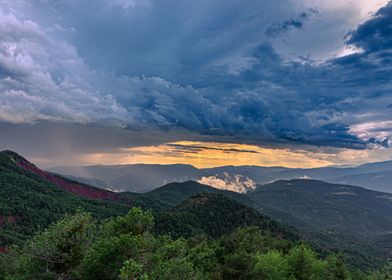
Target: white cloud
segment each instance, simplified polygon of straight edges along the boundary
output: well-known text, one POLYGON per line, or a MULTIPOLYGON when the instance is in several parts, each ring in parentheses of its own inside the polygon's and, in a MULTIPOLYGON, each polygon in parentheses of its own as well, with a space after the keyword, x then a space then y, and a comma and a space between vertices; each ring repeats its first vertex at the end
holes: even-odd
POLYGON ((323 0, 290 0, 295 4, 299 4, 308 7, 317 8, 330 11, 344 10, 348 10, 350 9, 356 11, 356 14, 354 14, 353 20, 357 20, 356 25, 370 18, 370 16, 376 12, 380 8, 386 5, 390 0, 370 0, 372 1, 364 0, 331 0, 327 1, 323 0))
POLYGON ((274 41, 274 46, 279 53, 287 60, 301 61, 301 57, 306 57, 316 62, 325 61, 333 57, 338 57, 344 54, 349 54, 350 49, 346 48, 344 38, 346 34, 360 24, 371 18, 376 11, 387 4, 390 0, 327 0, 289 0, 300 11, 308 9, 314 9, 318 11, 318 15, 311 18, 307 24, 301 29, 294 30, 282 38, 274 41))
POLYGON ((2 39, 0 45, 0 119, 12 122, 32 122, 38 120, 64 121, 81 123, 94 122, 100 119, 117 118, 125 120, 127 113, 115 100, 112 96, 97 92, 95 88, 89 84, 92 79, 96 79, 94 72, 90 69, 78 55, 75 48, 66 42, 51 39, 36 22, 28 20, 18 20, 13 14, 5 14, 0 12, 0 35, 2 39))
POLYGON ((254 190, 256 187, 256 183, 251 179, 245 176, 237 174, 231 175, 225 172, 224 173, 215 175, 213 176, 203 177, 197 181, 202 184, 208 185, 218 189, 227 190, 235 192, 244 193, 254 190))

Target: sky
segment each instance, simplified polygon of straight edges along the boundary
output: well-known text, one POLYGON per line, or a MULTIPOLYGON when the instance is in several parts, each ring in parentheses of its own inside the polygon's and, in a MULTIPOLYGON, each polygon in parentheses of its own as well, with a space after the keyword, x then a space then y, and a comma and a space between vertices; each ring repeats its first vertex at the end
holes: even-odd
POLYGON ((302 167, 313 167, 333 165, 351 165, 392 159, 392 3, 387 0, 242 0, 203 0, 199 1, 181 0, 0 0, 0 150, 13 149, 45 168, 58 165, 152 163, 186 163, 201 167, 225 165, 248 165, 302 167))

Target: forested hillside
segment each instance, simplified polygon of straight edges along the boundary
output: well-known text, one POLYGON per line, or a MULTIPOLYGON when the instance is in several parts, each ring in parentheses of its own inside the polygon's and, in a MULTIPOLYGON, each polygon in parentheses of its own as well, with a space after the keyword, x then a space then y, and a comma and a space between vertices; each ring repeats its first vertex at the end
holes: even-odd
POLYGON ((300 228, 318 230, 323 230, 331 232, 339 232, 363 237, 372 236, 389 233, 392 229, 392 195, 387 193, 378 192, 354 186, 328 183, 322 181, 306 179, 305 180, 297 179, 295 180, 281 180, 265 185, 261 185, 254 191, 247 195, 251 200, 255 202, 257 207, 264 210, 269 215, 284 222, 300 228), (300 220, 302 224, 298 222, 300 220))
POLYGON ((289 240, 299 240, 299 236, 294 229, 283 225, 249 207, 244 205, 233 199, 229 198, 223 194, 203 192, 187 199, 183 202, 171 209, 157 214, 155 227, 158 234, 169 234, 173 237, 189 237, 200 234, 204 234, 210 237, 215 238, 233 231, 237 228, 242 227, 254 226, 264 231, 289 240))
MULTIPOLYGON (((0 152, 0 247, 14 243, 18 243, 27 238, 37 231, 44 229, 49 225, 62 217, 67 213, 74 213, 79 209, 83 209, 91 213, 95 217, 102 218, 124 214, 131 208, 126 200, 122 201, 96 200, 73 194, 49 181, 44 177, 22 167, 18 166, 18 162, 25 160, 12 152, 0 152)), ((91 187, 85 186, 89 190, 96 190, 91 187)))
MULTIPOLYGON (((153 234, 154 217, 150 212, 144 212, 135 207, 125 216, 111 219, 101 223, 95 221, 86 212, 66 217, 35 237, 20 248, 13 248, 6 254, 0 255, 0 279, 88 279, 101 280, 156 279, 258 279, 288 279, 292 280, 355 279, 388 279, 372 275, 368 278, 361 272, 348 269, 340 255, 331 254, 322 258, 306 244, 294 243, 276 236, 270 231, 262 231, 256 227, 241 228, 215 239, 210 239, 202 235, 187 239, 182 238, 178 239, 153 234)), ((386 276, 385 271, 376 272, 386 276)))
MULTIPOLYGON (((125 193, 114 193, 66 179, 39 169, 14 152, 0 152, 0 251, 5 279, 31 279, 25 275, 36 275, 35 279, 147 279, 142 276, 158 279, 157 275, 189 275, 189 279, 291 279, 367 279, 357 269, 367 273, 386 264, 392 247, 388 232, 389 228, 390 195, 351 186, 334 185, 319 181, 305 180, 282 181, 259 187, 246 195, 218 189, 192 181, 168 184, 145 194, 125 193), (294 254, 300 258, 308 276, 295 275, 297 267, 290 261, 294 254), (105 233, 107 227, 114 227, 110 230, 122 232, 111 236, 105 233), (123 216, 134 206, 140 206, 145 212, 135 209, 127 216, 123 216), (129 237, 129 227, 137 228, 136 239, 134 231, 129 237), (105 267, 111 258, 115 260, 113 267, 105 267), (61 219, 66 214, 65 219, 45 230, 51 224, 61 219), (102 269, 102 275, 96 275, 95 269, 102 269), (75 240, 82 246, 73 248, 75 240), (177 270, 176 263, 186 270, 177 270), (360 219, 356 218, 355 213, 362 213, 360 219), (69 230, 79 232, 76 237, 69 230), (113 257, 114 252, 120 252, 119 256, 113 257), (172 255, 164 250, 174 250, 172 255), (343 216, 345 223, 339 223, 343 216)), ((388 273, 387 268, 377 274, 388 273)))

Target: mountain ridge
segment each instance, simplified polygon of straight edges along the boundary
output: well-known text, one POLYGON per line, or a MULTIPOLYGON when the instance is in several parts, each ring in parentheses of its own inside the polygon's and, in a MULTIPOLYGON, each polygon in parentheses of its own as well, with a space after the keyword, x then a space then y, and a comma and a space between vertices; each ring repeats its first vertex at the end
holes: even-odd
MULTIPOLYGON (((296 217, 307 223, 325 230, 330 230, 344 232, 349 232, 357 235, 364 236, 383 234, 392 230, 392 194, 388 193, 379 192, 356 186, 327 183, 319 180, 301 179, 293 179, 291 180, 279 180, 272 183, 259 186, 252 192, 247 195, 261 207, 266 205, 271 209, 276 209, 290 214, 294 213, 296 217)), ((276 216, 272 212, 268 214, 272 217, 276 216)), ((284 222, 290 224, 289 219, 284 222)))
POLYGON ((10 151, 5 151, 3 154, 10 157, 11 160, 19 167, 23 169, 31 172, 53 184, 69 192, 92 199, 120 200, 122 198, 115 193, 105 190, 91 186, 81 184, 77 182, 74 182, 48 172, 44 171, 40 169, 30 162, 21 156, 14 152, 10 151))
MULTIPOLYGON (((392 185, 389 180, 392 176, 392 170, 391 161, 384 161, 359 165, 355 167, 347 167, 331 166, 315 168, 303 168, 269 167, 249 165, 237 166, 231 165, 209 168, 197 168, 191 165, 178 164, 176 165, 151 165, 147 164, 127 165, 115 165, 117 169, 123 167, 121 176, 106 181, 106 185, 111 188, 123 191, 145 192, 171 182, 183 182, 189 180, 200 180, 204 177, 211 177, 222 178, 226 172, 232 178, 239 176, 246 177, 258 184, 264 184, 283 179, 290 179, 307 178, 321 180, 333 183, 344 183, 344 178, 347 183, 361 186, 370 189, 392 193, 392 185), (371 178, 364 175, 371 172, 384 172, 385 179, 380 178, 378 181, 371 180, 371 178), (362 173, 361 180, 355 180, 362 173), (160 170, 166 168, 164 174, 160 170)), ((111 166, 99 165, 99 176, 95 177, 90 174, 84 174, 90 176, 95 179, 103 180, 102 174, 108 173, 115 177, 112 172, 111 166)), ((48 170, 65 175, 83 175, 79 173, 69 174, 66 173, 72 173, 70 169, 54 168, 48 170)), ((90 168, 94 173, 94 166, 86 167, 82 168, 90 168)), ((237 190, 243 190, 239 184, 237 190)))
POLYGON ((112 200, 112 196, 108 197, 106 191, 89 186, 85 186, 75 182, 70 182, 64 179, 42 171, 22 157, 15 153, 8 151, 0 152, 0 215, 2 221, 0 227, 0 247, 4 248, 5 245, 17 243, 27 238, 44 227, 57 220, 68 213, 74 213, 80 209, 84 209, 92 213, 96 217, 105 218, 122 214, 125 214, 130 207, 130 200, 119 196, 112 200), (105 194, 106 201, 95 194, 105 194), (86 192, 79 192, 85 187, 86 192), (63 185, 64 181, 69 185, 63 185), (75 189, 66 188, 71 186, 75 189), (90 195, 93 190, 93 196, 90 195))
POLYGON ((189 197, 171 209, 157 216, 157 231, 162 234, 168 233, 175 237, 190 237, 201 231, 211 237, 216 238, 224 234, 231 232, 239 227, 250 226, 256 226, 263 230, 271 233, 282 238, 293 240, 299 240, 299 237, 293 228, 288 227, 273 220, 269 217, 244 204, 240 203, 236 200, 228 197, 221 193, 202 192, 189 197), (211 221, 216 221, 216 223, 211 223, 211 221))
MULTIPOLYGON (((330 250, 342 250, 362 265, 367 263, 366 258, 377 258, 377 252, 382 250, 365 239, 380 234, 384 234, 391 229, 382 226, 391 224, 391 194, 377 192, 354 186, 338 185, 338 194, 333 188, 337 186, 321 181, 300 179, 292 180, 283 180, 257 187, 255 191, 243 194, 215 188, 192 181, 170 183, 146 193, 120 193, 121 200, 112 201, 86 198, 70 192, 48 181, 45 177, 18 166, 21 159, 0 152, 0 212, 3 223, 0 233, 0 247, 4 249, 4 245, 24 240, 38 230, 61 217, 66 213, 74 213, 78 207, 90 212, 96 217, 104 218, 123 214, 132 206, 139 206, 145 209, 151 209, 155 214, 169 213, 173 208, 176 225, 182 216, 186 221, 177 225, 186 226, 183 233, 196 232, 209 222, 214 223, 214 216, 208 216, 215 212, 220 220, 233 218, 231 223, 220 222, 225 228, 232 229, 229 224, 242 220, 228 210, 222 201, 235 201, 243 206, 234 206, 248 209, 244 213, 258 212, 274 222, 299 229, 301 237, 318 247, 330 250), (206 212, 198 205, 192 204, 196 210, 183 216, 185 209, 180 206, 186 199, 207 192, 208 196, 223 195, 227 197, 218 201, 219 207, 211 205, 211 212, 206 212), (367 205, 361 200, 354 200, 343 207, 348 201, 340 198, 357 198, 348 194, 352 188, 359 194, 363 193, 373 197, 371 201, 380 200, 384 203, 367 205), (202 221, 199 216, 195 225, 187 219, 201 214, 208 217, 208 221, 202 221), (351 235, 341 234, 346 229, 335 225, 343 224, 339 217, 342 216, 346 218, 343 223, 351 235), (356 224, 364 224, 365 233, 361 234, 356 224), (229 211, 223 216, 222 208, 229 211), (358 220, 358 212, 364 221, 358 220), (368 215, 362 215, 364 211, 368 211, 368 215), (312 211, 303 212, 308 208, 312 211)), ((390 241, 385 237, 377 244, 384 244, 390 241)), ((219 228, 215 228, 212 233, 219 233, 219 228)), ((389 253, 383 251, 382 256, 389 253)), ((211 230, 215 227, 210 225, 211 230)))

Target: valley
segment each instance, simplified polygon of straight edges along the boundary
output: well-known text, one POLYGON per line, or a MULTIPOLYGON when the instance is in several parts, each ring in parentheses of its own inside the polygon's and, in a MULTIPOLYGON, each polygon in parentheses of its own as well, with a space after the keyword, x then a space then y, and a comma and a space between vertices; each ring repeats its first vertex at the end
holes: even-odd
POLYGON ((331 252, 341 252, 352 268, 368 269, 381 266, 391 256, 392 240, 389 235, 392 230, 392 194, 374 191, 359 187, 308 179, 279 180, 272 183, 265 184, 243 193, 213 187, 193 181, 173 182, 143 193, 129 192, 113 192, 78 182, 56 174, 43 171, 14 152, 5 151, 0 153, 1 228, 0 235, 0 247, 4 249, 13 244, 21 244, 36 232, 68 214, 76 213, 81 210, 91 213, 93 217, 100 220, 126 214, 133 206, 152 211, 155 217, 154 233, 167 234, 175 238, 184 237, 188 238, 200 234, 215 238, 231 232, 240 227, 256 227, 281 238, 296 242, 303 239, 322 255, 331 252))

